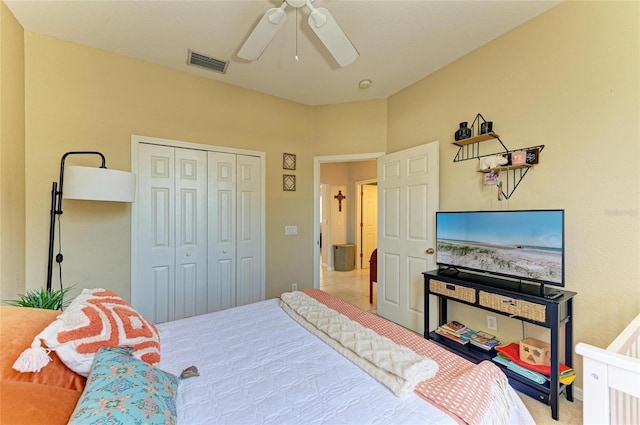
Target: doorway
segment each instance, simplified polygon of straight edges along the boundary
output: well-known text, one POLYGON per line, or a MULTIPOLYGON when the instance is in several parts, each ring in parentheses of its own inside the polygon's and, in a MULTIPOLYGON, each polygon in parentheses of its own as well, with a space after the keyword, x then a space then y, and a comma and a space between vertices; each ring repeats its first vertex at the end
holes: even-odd
MULTIPOLYGON (((314 288, 319 288, 362 309, 375 312, 376 307, 375 298, 372 306, 369 302, 369 252, 363 252, 363 245, 375 245, 375 234, 365 232, 363 241, 363 233, 360 228, 363 211, 360 194, 362 186, 368 186, 365 190, 377 190, 375 184, 377 180, 377 159, 385 153, 342 155, 314 158, 314 233, 316 237, 314 243, 314 288), (355 260, 351 271, 336 271, 334 265, 334 244, 353 244, 355 248, 355 260), (329 171, 330 178, 321 180, 323 168, 329 171)), ((373 214, 365 207, 369 226, 377 227, 376 207, 373 214)))
POLYGON ((358 196, 356 204, 356 218, 357 222, 356 229, 357 234, 356 241, 356 268, 369 269, 371 256, 377 245, 377 215, 378 207, 377 178, 356 182, 356 192, 358 196))
MULTIPOLYGON (((422 272, 435 268, 434 248, 435 244, 435 213, 438 209, 439 191, 439 141, 429 143, 389 154, 372 154, 368 157, 377 160, 378 167, 376 173, 381 198, 378 210, 378 222, 381 234, 378 238, 377 288, 379 296, 375 304, 377 314, 414 331, 422 333, 424 309, 424 286, 422 272)), ((319 209, 320 165, 325 162, 363 160, 362 156, 352 155, 314 158, 314 234, 318 235, 314 247, 314 288, 320 288, 319 245, 319 209)), ((429 300, 431 314, 437 315, 435 300, 432 296, 429 300)))

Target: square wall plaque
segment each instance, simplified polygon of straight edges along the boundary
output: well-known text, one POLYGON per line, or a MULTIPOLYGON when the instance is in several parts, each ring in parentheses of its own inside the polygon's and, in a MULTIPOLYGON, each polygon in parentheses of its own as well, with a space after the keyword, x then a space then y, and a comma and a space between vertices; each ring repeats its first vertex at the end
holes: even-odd
POLYGON ((296 170, 296 154, 284 153, 283 156, 283 169, 288 170, 296 170))
POLYGON ((287 174, 283 175, 283 190, 286 191, 295 191, 296 189, 296 176, 294 175, 285 175, 287 174))

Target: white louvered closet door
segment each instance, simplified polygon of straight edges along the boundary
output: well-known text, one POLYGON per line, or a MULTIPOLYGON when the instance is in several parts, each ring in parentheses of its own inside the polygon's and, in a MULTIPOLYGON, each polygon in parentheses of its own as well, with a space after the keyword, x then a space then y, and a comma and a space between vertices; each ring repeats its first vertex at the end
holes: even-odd
POLYGON ((176 191, 175 208, 176 218, 175 222, 176 248, 176 288, 174 301, 175 319, 193 316, 209 312, 207 301, 207 174, 207 159, 206 152, 197 150, 185 149, 175 149, 175 183, 176 191))
POLYGON ((159 323, 211 312, 262 300, 264 296, 263 218, 264 214, 262 157, 194 148, 169 146, 153 143, 137 143, 137 152, 138 194, 134 207, 131 298, 133 306, 154 323, 159 323))
POLYGON ((209 172, 208 200, 209 210, 209 252, 208 256, 209 274, 208 282, 209 306, 214 311, 258 301, 264 298, 262 286, 261 243, 261 211, 262 205, 261 160, 257 157, 216 152, 208 152, 209 172))
POLYGON ((260 158, 252 156, 237 155, 236 161, 237 165, 237 215, 236 236, 237 245, 236 250, 237 256, 236 279, 237 284, 236 291, 236 305, 242 305, 259 301, 265 298, 262 292, 261 239, 261 202, 262 196, 261 191, 262 187, 261 180, 262 173, 260 158))
POLYGON ((208 152, 208 197, 209 221, 208 244, 209 248, 208 259, 209 268, 208 275, 208 302, 212 311, 222 310, 236 305, 236 164, 236 154, 208 152))
POLYGON ((132 304, 146 317, 156 323, 174 320, 207 312, 206 294, 207 268, 207 161, 206 152, 202 151, 146 144, 140 144, 138 154, 138 195, 135 211, 137 215, 136 250, 136 278, 132 285, 132 304))

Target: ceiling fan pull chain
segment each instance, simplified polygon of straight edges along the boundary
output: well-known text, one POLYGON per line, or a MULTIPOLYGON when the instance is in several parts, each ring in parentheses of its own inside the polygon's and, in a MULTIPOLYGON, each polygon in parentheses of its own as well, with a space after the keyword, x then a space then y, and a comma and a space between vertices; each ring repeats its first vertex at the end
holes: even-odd
POLYGON ((299 62, 298 51, 298 8, 296 8, 295 11, 296 15, 295 24, 295 58, 296 62, 299 62))

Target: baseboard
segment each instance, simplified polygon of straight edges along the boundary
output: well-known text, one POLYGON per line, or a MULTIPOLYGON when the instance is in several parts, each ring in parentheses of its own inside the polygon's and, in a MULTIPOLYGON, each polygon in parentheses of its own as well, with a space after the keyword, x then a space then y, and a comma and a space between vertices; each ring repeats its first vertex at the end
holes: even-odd
POLYGON ((574 399, 578 400, 583 401, 583 389, 575 386, 574 385, 573 390, 574 399))

